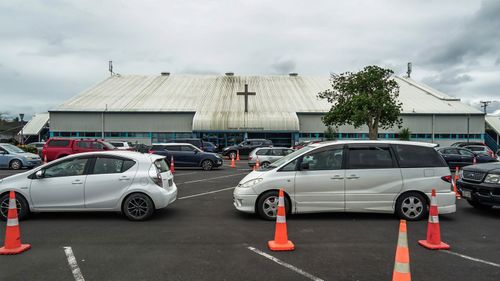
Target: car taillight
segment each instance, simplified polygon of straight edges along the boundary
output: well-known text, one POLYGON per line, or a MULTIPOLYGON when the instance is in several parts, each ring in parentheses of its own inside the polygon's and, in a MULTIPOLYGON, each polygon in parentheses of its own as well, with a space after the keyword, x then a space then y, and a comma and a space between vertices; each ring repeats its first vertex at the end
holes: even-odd
POLYGON ((252 156, 248 156, 248 160, 252 160, 252 156))
POLYGON ((150 149, 149 154, 153 154, 157 152, 152 150, 151 150, 150 149))
POLYGON ((451 183, 452 176, 450 175, 445 176, 441 177, 441 178, 443 181, 451 183))
POLYGON ((160 187, 163 187, 163 182, 160 172, 159 174, 158 172, 156 177, 152 177, 153 182, 160 187))

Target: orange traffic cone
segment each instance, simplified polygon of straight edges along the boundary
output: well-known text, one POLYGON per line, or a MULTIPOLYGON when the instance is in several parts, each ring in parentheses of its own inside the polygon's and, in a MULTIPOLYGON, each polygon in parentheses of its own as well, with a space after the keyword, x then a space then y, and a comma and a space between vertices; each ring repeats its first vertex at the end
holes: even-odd
POLYGON ((259 157, 257 157, 255 165, 255 170, 258 170, 260 167, 260 162, 258 158, 259 157))
POLYGON ((236 161, 240 161, 240 155, 239 150, 237 150, 236 159, 236 161))
POLYGON ((43 163, 45 164, 49 163, 47 161, 47 157, 48 156, 44 155, 43 163))
POLYGON ((461 197, 458 191, 457 186, 457 182, 459 178, 459 167, 457 166, 455 170, 455 174, 453 175, 452 180, 453 189, 456 195, 456 199, 461 199, 461 197))
POLYGON ((27 250, 31 248, 31 244, 21 244, 20 233, 16 203, 15 195, 15 191, 10 191, 9 204, 8 214, 7 219, 7 226, 5 234, 5 243, 4 247, 0 248, 0 255, 9 255, 18 254, 27 250))
POLYGON ((252 169, 254 170, 252 171, 256 171, 256 165, 254 165, 252 169))
POLYGON ((235 162, 234 155, 231 155, 231 165, 230 166, 231 168, 235 168, 236 167, 235 162))
POLYGON ((408 242, 407 237, 407 226, 405 220, 401 220, 400 223, 398 241, 396 252, 395 263, 393 273, 393 281, 410 281, 411 279, 410 267, 409 254, 408 242))
POLYGON ((430 211, 429 216, 428 225, 427 236, 426 240, 419 240, 418 243, 422 246, 429 249, 436 250, 445 249, 449 249, 450 247, 449 245, 442 242, 441 240, 440 229, 437 203, 436 192, 434 188, 432 191, 430 211))
POLYGON ((175 169, 174 158, 172 155, 171 157, 170 170, 173 175, 175 173, 175 169))
POLYGON ((474 155, 473 161, 473 165, 476 165, 477 164, 477 160, 475 156, 474 155))
POLYGON ((294 250, 294 244, 288 240, 287 232, 286 219, 286 214, 284 200, 284 193, 283 189, 279 189, 278 209, 276 219, 276 223, 275 236, 274 240, 268 242, 268 246, 271 250, 276 251, 289 251, 294 250))

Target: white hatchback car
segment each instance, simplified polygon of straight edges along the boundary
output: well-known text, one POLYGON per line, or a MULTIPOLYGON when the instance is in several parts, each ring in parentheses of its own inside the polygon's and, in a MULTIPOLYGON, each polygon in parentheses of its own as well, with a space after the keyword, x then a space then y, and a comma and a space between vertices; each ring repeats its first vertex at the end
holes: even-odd
POLYGON ((456 199, 450 183, 450 171, 445 161, 434 148, 434 144, 402 141, 336 141, 309 145, 284 157, 268 166, 252 172, 242 179, 234 191, 234 205, 239 211, 259 214, 262 218, 271 220, 276 216, 278 197, 278 189, 283 188, 285 192, 286 207, 287 213, 334 212, 371 212, 394 213, 405 220, 418 220, 424 218, 427 214, 432 189, 436 189, 439 210, 441 214, 456 212, 456 199))
POLYGON ((23 219, 30 212, 81 211, 121 211, 129 220, 147 220, 158 209, 164 208, 176 200, 177 194, 177 188, 163 156, 124 151, 109 151, 107 152, 91 152, 72 155, 59 159, 26 172, 14 175, 0 180, 0 219, 5 220, 8 212, 8 201, 9 191, 14 190, 16 194, 19 218, 23 219))

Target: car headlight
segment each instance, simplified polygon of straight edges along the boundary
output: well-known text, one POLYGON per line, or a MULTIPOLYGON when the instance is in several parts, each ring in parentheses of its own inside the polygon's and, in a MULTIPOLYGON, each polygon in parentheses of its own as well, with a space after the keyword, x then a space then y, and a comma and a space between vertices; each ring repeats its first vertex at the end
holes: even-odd
POLYGON ((487 183, 500 184, 500 174, 488 174, 485 179, 484 182, 487 183))
POLYGON ((238 187, 246 188, 251 187, 259 183, 264 179, 261 178, 255 178, 257 179, 253 179, 245 182, 246 183, 240 184, 239 183, 238 187))

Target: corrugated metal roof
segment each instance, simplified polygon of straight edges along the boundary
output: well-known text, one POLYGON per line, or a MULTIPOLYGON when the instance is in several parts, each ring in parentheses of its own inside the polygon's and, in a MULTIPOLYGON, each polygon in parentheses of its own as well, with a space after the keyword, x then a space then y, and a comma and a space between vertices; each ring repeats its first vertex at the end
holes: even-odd
MULTIPOLYGON (((49 113, 38 113, 40 114, 33 115, 32 119, 23 127, 23 135, 38 135, 43 128, 47 123, 49 120, 49 113)), ((20 130, 19 135, 21 132, 20 130)))
POLYGON ((495 130, 497 134, 500 134, 500 116, 486 116, 485 119, 486 123, 493 129, 495 130))
MULTIPOLYGON (((299 125, 296 113, 325 113, 332 107, 327 101, 317 98, 317 94, 331 87, 328 76, 290 76, 286 75, 260 76, 183 75, 155 76, 125 75, 127 76, 113 76, 90 88, 51 111, 101 111, 105 110, 119 112, 196 112, 193 122, 193 130, 231 130, 231 128, 258 128, 266 130, 298 130, 299 125), (244 90, 245 83, 249 85, 248 90, 257 94, 248 98, 249 113, 244 114, 245 98, 236 94, 244 90)), ((403 104, 403 114, 481 114, 481 111, 463 103, 459 100, 410 79, 394 77, 400 86, 400 100, 403 104)))

